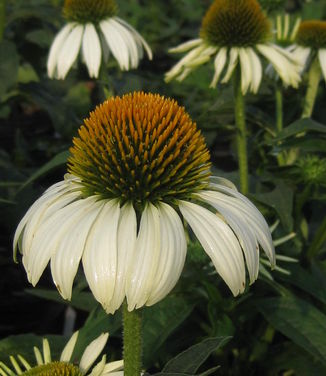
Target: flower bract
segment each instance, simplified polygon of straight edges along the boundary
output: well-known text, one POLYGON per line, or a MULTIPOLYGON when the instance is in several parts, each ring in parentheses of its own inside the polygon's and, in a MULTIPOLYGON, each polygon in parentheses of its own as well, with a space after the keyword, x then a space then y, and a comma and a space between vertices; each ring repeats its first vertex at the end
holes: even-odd
POLYGON ((33 204, 19 224, 14 237, 14 249, 20 248, 29 281, 35 286, 50 260, 53 279, 61 295, 66 299, 71 299, 73 282, 80 260, 91 291, 107 312, 112 313, 119 308, 126 297, 129 310, 155 304, 166 296, 177 283, 184 265, 187 247, 183 219, 187 222, 213 263, 217 271, 235 296, 244 291, 246 283, 245 264, 248 268, 250 284, 257 279, 259 264, 259 245, 263 248, 273 267, 275 263, 274 249, 269 229, 265 220, 256 207, 228 181, 210 176, 209 152, 202 136, 196 125, 182 107, 173 100, 158 95, 137 92, 119 97, 111 98, 96 108, 84 122, 74 140, 68 164, 68 173, 64 180, 52 186, 33 204))
POLYGON ((10 356, 10 360, 13 370, 1 361, 0 364, 0 375, 5 376, 13 376, 17 375, 30 376, 43 376, 52 375, 75 376, 83 376, 87 375, 98 376, 104 376, 108 375, 115 376, 123 376, 123 360, 106 363, 106 354, 102 358, 93 368, 94 363, 102 351, 108 339, 108 333, 103 333, 86 347, 78 364, 72 362, 71 359, 78 337, 78 330, 72 336, 64 348, 62 352, 59 360, 53 360, 51 354, 50 346, 47 338, 43 339, 43 343, 42 350, 35 346, 34 351, 36 365, 29 364, 27 360, 20 355, 14 356, 10 356))
POLYGON ((297 87, 300 80, 300 65, 290 53, 269 41, 272 36, 269 22, 256 0, 215 0, 204 16, 200 33, 200 38, 188 41, 170 50, 175 53, 188 52, 165 76, 166 82, 175 79, 181 81, 197 67, 207 62, 212 58, 214 59, 214 68, 215 72, 210 86, 215 88, 218 82, 227 83, 232 76, 236 68, 241 70, 241 88, 244 95, 248 90, 256 94, 261 83, 263 72, 261 56, 270 62, 286 85, 297 87))
POLYGON ((48 58, 47 65, 48 74, 50 78, 64 79, 77 58, 80 51, 82 58, 86 65, 90 77, 98 77, 102 59, 106 62, 111 53, 117 61, 121 70, 128 70, 131 68, 137 68, 145 50, 149 59, 152 59, 152 53, 149 46, 141 35, 130 25, 125 21, 115 15, 116 11, 116 6, 114 0, 100 0, 95 2, 92 0, 65 0, 63 12, 68 21, 56 36, 51 46, 48 58))

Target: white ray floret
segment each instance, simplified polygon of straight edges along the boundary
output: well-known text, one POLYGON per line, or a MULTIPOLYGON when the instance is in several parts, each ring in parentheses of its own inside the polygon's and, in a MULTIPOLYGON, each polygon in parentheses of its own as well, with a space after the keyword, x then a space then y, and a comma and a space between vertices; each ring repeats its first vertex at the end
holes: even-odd
POLYGON ((152 51, 147 43, 133 27, 123 20, 117 17, 111 17, 101 21, 97 26, 92 23, 80 24, 76 22, 70 22, 65 25, 56 36, 51 46, 48 58, 47 67, 49 78, 65 79, 68 72, 76 61, 80 51, 88 70, 89 76, 96 78, 98 77, 102 60, 107 58, 110 51, 117 61, 121 70, 128 70, 137 68, 145 50, 149 59, 152 60, 152 51))

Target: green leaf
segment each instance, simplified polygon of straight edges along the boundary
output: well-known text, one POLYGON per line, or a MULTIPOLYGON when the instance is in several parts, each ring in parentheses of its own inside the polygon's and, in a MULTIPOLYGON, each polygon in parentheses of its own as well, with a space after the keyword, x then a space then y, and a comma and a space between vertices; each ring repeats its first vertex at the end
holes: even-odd
POLYGON ((293 219, 292 215, 293 203, 293 190, 282 182, 278 182, 278 183, 274 190, 266 193, 257 193, 252 196, 259 201, 275 209, 275 210, 279 216, 283 226, 286 228, 284 229, 291 231, 293 227, 293 219))
POLYGON ((289 338, 295 343, 320 360, 325 363, 326 361, 326 338, 323 334, 326 330, 326 316, 320 311, 308 302, 289 295, 280 297, 261 300, 256 303, 258 309, 265 317, 270 324, 276 329, 289 338))
POLYGON ((189 316, 195 306, 181 298, 173 296, 169 296, 153 306, 146 308, 143 315, 143 332, 144 344, 143 348, 144 356, 144 362, 145 366, 150 364, 151 356, 156 353, 157 353, 160 347, 179 325, 189 316))
POLYGON ((18 71, 19 59, 18 54, 16 50, 15 44, 7 41, 2 41, 0 44, 0 97, 2 97, 10 87, 12 87, 16 82, 18 71))
POLYGON ((227 343, 232 337, 216 337, 214 338, 208 338, 197 344, 189 348, 175 357, 166 364, 162 372, 162 375, 166 375, 166 373, 181 372, 188 374, 195 374, 199 368, 206 360, 211 354, 219 348, 227 343))
POLYGON ((69 151, 63 151, 55 156, 38 170, 29 178, 23 184, 20 188, 19 191, 23 190, 24 188, 36 180, 54 169, 59 167, 62 166, 67 163, 67 160, 69 156, 69 151))
POLYGON ((277 138, 273 139, 273 142, 277 142, 281 140, 283 140, 289 137, 299 134, 303 132, 309 132, 313 131, 322 133, 326 133, 326 126, 315 121, 310 118, 305 118, 303 119, 299 119, 283 129, 283 131, 279 133, 277 138))

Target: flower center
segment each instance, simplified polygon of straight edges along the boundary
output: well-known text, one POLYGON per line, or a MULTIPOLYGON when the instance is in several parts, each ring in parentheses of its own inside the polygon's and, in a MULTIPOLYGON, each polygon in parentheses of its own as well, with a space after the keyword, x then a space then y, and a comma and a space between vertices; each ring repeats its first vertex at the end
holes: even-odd
POLYGON ((74 21, 80 23, 85 23, 89 22, 93 23, 97 23, 104 19, 114 16, 116 13, 117 8, 116 4, 114 0, 65 0, 63 11, 64 17, 70 21, 74 21))
POLYGON ((68 162, 68 170, 73 174, 80 177, 85 188, 85 195, 99 195, 104 198, 118 198, 122 202, 131 201, 138 205, 142 205, 148 201, 152 202, 163 201, 172 203, 178 199, 183 199, 207 186, 210 174, 209 152, 205 144, 203 137, 184 109, 173 100, 156 95, 138 92, 120 97, 111 98, 96 108, 84 122, 79 131, 79 137, 75 137, 73 141, 74 145, 70 150, 72 155, 68 162))
POLYGON ((326 48, 326 21, 313 20, 311 21, 303 21, 300 26, 297 35, 296 40, 297 44, 307 47, 315 48, 317 49, 322 48, 326 48))
POLYGON ((256 0, 215 0, 203 18, 200 36, 210 44, 216 46, 225 46, 229 47, 238 46, 252 46, 256 44, 265 42, 268 39, 270 31, 270 25, 259 4, 256 0))
POLYGON ((34 367, 27 371, 21 374, 23 375, 20 376, 83 376, 83 374, 80 369, 76 366, 72 364, 63 362, 55 361, 57 362, 53 362, 43 365, 41 365, 34 367))

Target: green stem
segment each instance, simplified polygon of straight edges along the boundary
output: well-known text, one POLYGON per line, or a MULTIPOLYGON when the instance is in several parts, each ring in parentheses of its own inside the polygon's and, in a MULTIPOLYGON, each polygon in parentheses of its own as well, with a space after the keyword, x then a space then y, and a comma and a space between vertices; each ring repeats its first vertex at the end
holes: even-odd
POLYGON ((130 312, 128 311, 126 301, 123 305, 123 343, 124 349, 123 353, 124 363, 124 376, 140 376, 142 366, 141 362, 142 354, 142 347, 141 324, 141 316, 142 311, 138 309, 130 312))
POLYGON ((3 36, 5 27, 6 11, 6 0, 0 0, 0 41, 4 40, 3 39, 3 36))
POLYGON ((311 117, 313 110, 317 94, 319 84, 321 76, 321 70, 319 64, 317 56, 312 63, 309 71, 308 78, 308 85, 303 107, 302 118, 311 117))
POLYGON ((238 66, 234 74, 234 89, 235 111, 235 121, 237 129, 237 145, 238 159, 240 182, 240 189, 243 194, 247 194, 249 186, 248 181, 248 169, 247 148, 246 131, 245 112, 245 108, 244 97, 241 90, 241 72, 238 66))
MULTIPOLYGON (((275 110, 276 122, 276 126, 277 134, 279 134, 283 129, 283 95, 282 84, 278 82, 275 85, 275 103, 276 107, 275 110)), ((284 156, 282 152, 277 155, 278 164, 280 165, 280 166, 285 164, 284 156)))

